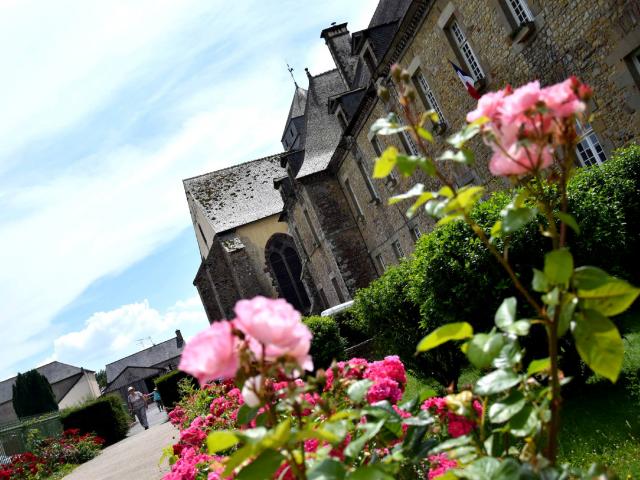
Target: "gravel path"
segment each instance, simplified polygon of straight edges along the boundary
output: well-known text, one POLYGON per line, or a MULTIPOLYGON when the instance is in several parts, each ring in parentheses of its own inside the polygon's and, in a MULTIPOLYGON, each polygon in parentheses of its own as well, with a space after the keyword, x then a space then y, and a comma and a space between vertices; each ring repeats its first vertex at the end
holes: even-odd
POLYGON ((64 477, 65 480, 159 480, 169 469, 166 460, 162 465, 158 463, 164 447, 177 441, 178 431, 168 422, 165 414, 157 411, 155 405, 151 405, 148 410, 148 419, 151 427, 145 431, 137 422, 131 429, 127 438, 104 449, 99 456, 75 469, 71 474, 64 477))

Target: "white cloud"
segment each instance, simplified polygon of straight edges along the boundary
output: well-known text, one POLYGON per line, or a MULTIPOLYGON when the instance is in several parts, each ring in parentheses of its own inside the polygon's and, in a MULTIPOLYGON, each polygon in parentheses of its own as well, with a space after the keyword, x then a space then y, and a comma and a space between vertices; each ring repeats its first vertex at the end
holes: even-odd
POLYGON ((55 360, 96 370, 107 364, 151 345, 151 341, 158 343, 174 336, 175 329, 180 329, 186 340, 209 325, 198 296, 195 297, 179 301, 165 312, 160 312, 152 307, 146 299, 138 303, 128 304, 109 311, 95 313, 85 321, 82 329, 60 336, 53 341, 54 351, 42 364, 55 360))

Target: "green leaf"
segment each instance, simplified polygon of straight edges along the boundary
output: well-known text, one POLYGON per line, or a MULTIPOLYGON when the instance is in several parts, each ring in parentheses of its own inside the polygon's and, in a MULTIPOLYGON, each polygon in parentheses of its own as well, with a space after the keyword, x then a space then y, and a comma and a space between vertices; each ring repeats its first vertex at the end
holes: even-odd
POLYGON ((580 235, 580 228, 577 222, 574 217, 570 214, 561 212, 556 212, 554 215, 561 221, 571 228, 576 234, 580 235))
POLYGON ((258 407, 250 407, 245 404, 239 408, 237 415, 237 424, 241 425, 249 423, 256 415, 258 411, 258 407))
POLYGON ((583 266, 575 269, 573 279, 572 279, 574 288, 582 290, 591 290, 596 289, 612 281, 617 280, 616 278, 611 276, 606 272, 600 268, 589 266, 583 266))
POLYGON ((545 255, 544 272, 550 283, 556 285, 563 285, 567 283, 573 274, 573 257, 567 248, 561 248, 563 249, 553 250, 545 255))
POLYGON ((379 158, 377 158, 374 167, 373 178, 384 178, 388 176, 396 165, 398 154, 398 150, 393 146, 388 146, 379 158))
POLYGON ((407 176, 411 176, 418 167, 426 162, 426 158, 418 156, 398 154, 396 158, 396 166, 398 170, 402 175, 407 176))
POLYGON ((596 310, 604 315, 611 316, 617 315, 628 309, 636 299, 640 293, 639 289, 622 280, 612 277, 608 277, 608 281, 600 286, 589 289, 578 289, 577 294, 582 301, 583 308, 596 310))
POLYGON ((502 220, 502 233, 509 234, 515 232, 533 220, 537 214, 537 209, 528 207, 522 207, 520 208, 506 208, 501 212, 502 220))
POLYGON ((513 324, 516 319, 516 311, 517 301, 515 297, 511 297, 504 299, 500 306, 497 310, 494 317, 495 323, 497 327, 503 330, 506 327, 513 324))
POLYGON ((541 292, 547 292, 550 288, 549 283, 544 273, 544 272, 534 268, 533 271, 532 287, 534 291, 541 292))
POLYGON ((482 457, 460 470, 456 470, 456 477, 472 480, 496 480, 496 473, 500 467, 500 462, 498 459, 491 457, 482 457))
POLYGON ((391 135, 399 133, 405 131, 410 127, 402 125, 397 115, 393 111, 384 118, 377 119, 373 124, 370 129, 371 132, 375 134, 386 135, 391 135))
POLYGON ((459 209, 463 211, 468 212, 482 196, 484 192, 484 187, 469 185, 471 186, 466 186, 458 190, 456 195, 448 202, 444 210, 448 212, 454 211, 459 209))
POLYGON ((332 458, 327 458, 316 464, 308 471, 307 478, 310 480, 343 480, 346 474, 346 470, 343 464, 339 461, 332 458))
POLYGON ((496 370, 482 377, 477 381, 476 386, 475 393, 482 396, 495 394, 511 388, 520 382, 521 378, 511 370, 507 370, 499 369, 501 370, 496 370))
POLYGON ((617 328, 606 316, 595 310, 586 310, 577 315, 573 334, 578 352, 587 365, 596 373, 610 380, 615 383, 622 368, 624 350, 623 343, 617 328))
POLYGON ((469 124, 459 131, 448 138, 447 142, 456 148, 461 149, 465 144, 469 140, 477 135, 480 131, 480 125, 469 124))
POLYGON ((374 423, 360 424, 359 428, 365 431, 361 436, 351 441, 344 451, 346 456, 352 458, 358 455, 362 450, 367 442, 377 435, 384 425, 385 421, 384 419, 374 423))
POLYGON ((449 341, 466 339, 473 335, 473 328, 469 323, 463 322, 451 323, 438 328, 422 339, 417 347, 417 352, 422 352, 430 350, 440 345, 449 341))
POLYGON ((474 152, 466 148, 464 148, 456 152, 451 150, 447 150, 436 159, 442 161, 452 161, 464 164, 469 165, 473 164, 474 160, 474 152))
POLYGON ((383 470, 380 466, 376 465, 368 465, 366 466, 362 466, 358 468, 354 471, 348 474, 345 478, 348 480, 394 480, 394 476, 391 475, 383 470))
POLYGON ((433 193, 429 191, 425 192, 423 184, 418 183, 405 193, 390 197, 388 201, 389 206, 411 198, 424 195, 426 192, 430 197, 426 199, 433 198, 433 193))
POLYGON ((558 334, 558 338, 562 337, 567 332, 569 328, 575 312, 576 308, 578 304, 578 298, 573 294, 569 293, 565 293, 562 299, 561 309, 559 317, 559 323, 557 329, 558 334))
POLYGON ((226 450, 237 444, 239 441, 238 437, 231 431, 214 431, 208 435, 207 440, 207 444, 208 450, 211 454, 226 450))
POLYGON ((485 369, 490 367, 494 359, 500 352, 504 344, 504 338, 502 334, 495 333, 493 334, 485 334, 481 333, 473 336, 470 342, 469 340, 466 354, 469 360, 476 368, 485 369))
POLYGON ((532 435, 539 426, 540 424, 536 409, 530 404, 526 404, 517 414, 512 417, 509 423, 509 430, 511 434, 517 437, 526 437, 532 435))
POLYGON ((509 394, 506 398, 498 401, 492 404, 489 409, 489 418, 494 423, 503 423, 509 420, 525 406, 526 400, 523 394, 516 390, 509 394))
MULTIPOLYGON (((510 339, 505 344, 498 355, 494 359, 492 363, 493 367, 497 369, 507 369, 515 367, 521 363, 522 357, 522 351, 518 343, 510 339)), ((517 325, 517 321, 515 325, 517 325)))
POLYGON ((527 369, 527 375, 530 376, 544 371, 548 371, 550 368, 550 358, 547 358, 542 359, 532 360, 527 369))
POLYGON ((433 143, 434 140, 432 134, 428 131, 422 127, 418 126, 416 130, 417 130, 417 134, 422 138, 432 143, 433 143))
POLYGON ((272 449, 268 449, 263 452, 255 459, 241 470, 234 478, 237 480, 262 480, 266 478, 271 478, 273 474, 280 466, 285 457, 282 454, 272 449))
POLYGON ((350 399, 354 402, 358 403, 362 402, 368 390, 373 383, 372 381, 367 379, 363 379, 355 382, 348 387, 347 392, 350 399))

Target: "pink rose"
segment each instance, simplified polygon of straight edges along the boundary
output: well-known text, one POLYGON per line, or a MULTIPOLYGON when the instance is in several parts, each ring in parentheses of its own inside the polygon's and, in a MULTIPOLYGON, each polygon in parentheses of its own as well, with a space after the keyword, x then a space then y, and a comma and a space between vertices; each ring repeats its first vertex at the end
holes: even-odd
POLYGON ((180 432, 180 441, 185 444, 198 448, 201 446, 207 436, 205 432, 196 427, 190 427, 180 432))
POLYGON ((369 389, 367 393, 367 402, 371 404, 384 400, 388 400, 392 404, 398 403, 402 396, 402 391, 397 382, 389 378, 381 378, 374 383, 369 389))
POLYGON ((503 100, 510 92, 510 86, 505 89, 495 92, 489 92, 482 96, 478 102, 476 110, 468 113, 466 119, 470 123, 482 117, 487 117, 494 123, 497 119, 497 113, 502 104, 503 100))
POLYGON ((541 101, 541 91, 539 81, 534 81, 518 88, 510 95, 505 96, 498 109, 503 123, 510 123, 514 121, 519 117, 526 114, 529 110, 536 106, 537 103, 541 101))
POLYGON ((553 151, 550 145, 546 145, 541 148, 538 144, 531 144, 525 147, 516 142, 509 145, 503 145, 506 153, 501 150, 495 151, 490 161, 489 167, 492 174, 497 176, 516 175, 524 175, 550 166, 553 162, 553 151))
POLYGON ((449 459, 445 452, 437 455, 431 455, 427 458, 431 466, 428 473, 428 479, 432 480, 443 475, 449 470, 458 466, 456 460, 449 459))
POLYGON ((232 324, 227 321, 215 322, 207 329, 199 333, 185 345, 179 365, 179 369, 196 377, 202 386, 210 380, 233 377, 239 366, 238 339, 232 334, 232 324))
POLYGON ((271 361, 283 356, 291 357, 303 368, 307 370, 313 370, 313 364, 309 352, 312 335, 308 328, 302 323, 300 314, 289 303, 282 299, 270 299, 262 296, 258 296, 250 300, 240 300, 235 307, 236 318, 233 322, 237 328, 250 337, 249 342, 250 348, 259 359, 264 352, 266 359, 271 361))
POLYGON ((571 77, 563 82, 547 87, 541 91, 542 99, 553 115, 560 117, 568 117, 577 113, 583 112, 586 108, 585 104, 578 95, 577 92, 580 87, 584 89, 585 85, 580 83, 575 77, 571 77))

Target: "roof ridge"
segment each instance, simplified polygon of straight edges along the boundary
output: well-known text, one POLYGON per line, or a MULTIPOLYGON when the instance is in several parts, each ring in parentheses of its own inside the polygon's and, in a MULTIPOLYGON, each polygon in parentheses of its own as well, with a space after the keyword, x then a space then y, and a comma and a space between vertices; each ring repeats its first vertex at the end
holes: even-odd
POLYGON ((216 170, 211 171, 206 173, 187 178, 182 180, 183 184, 187 181, 202 177, 215 173, 223 172, 244 165, 257 162, 266 160, 283 155, 283 154, 287 152, 278 152, 280 153, 268 155, 260 158, 239 163, 231 166, 216 170))
POLYGON ((177 337, 173 337, 171 338, 166 340, 158 343, 151 346, 128 355, 117 360, 104 365, 106 370, 106 366, 114 364, 120 361, 151 349, 162 344, 172 341, 175 341, 177 337))

